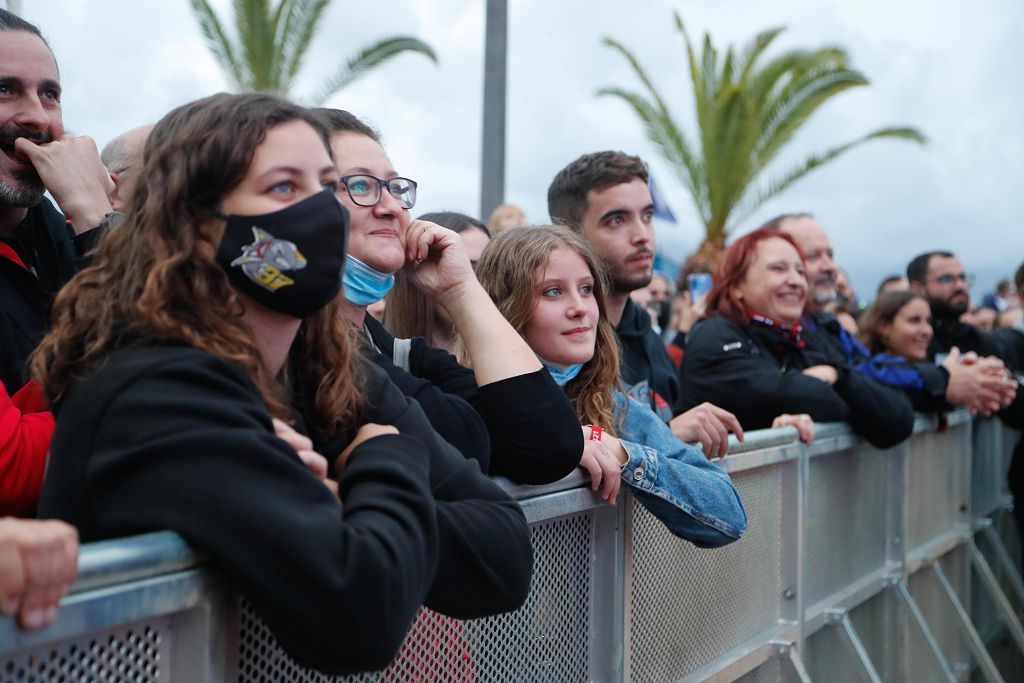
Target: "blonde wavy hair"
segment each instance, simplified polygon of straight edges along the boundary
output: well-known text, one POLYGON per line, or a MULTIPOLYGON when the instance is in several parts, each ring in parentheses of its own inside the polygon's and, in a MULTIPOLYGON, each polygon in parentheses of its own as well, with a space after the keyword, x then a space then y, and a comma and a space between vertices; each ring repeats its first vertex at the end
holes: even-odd
MULTIPOLYGON (((289 391, 265 368, 257 341, 242 320, 243 304, 214 257, 222 228, 204 229, 223 196, 244 178, 257 148, 270 128, 294 120, 304 120, 318 133, 330 155, 328 130, 310 111, 278 97, 264 94, 218 94, 178 107, 159 121, 147 140, 139 180, 128 200, 124 222, 102 239, 91 266, 79 272, 57 296, 53 309, 53 326, 31 358, 32 373, 52 405, 62 399, 73 384, 112 351, 130 344, 177 341, 237 363, 249 371, 271 415, 291 422, 289 391)), ((353 327, 346 323, 340 295, 325 308, 304 320, 291 349, 289 366, 310 397, 314 424, 331 434, 353 425, 359 418, 362 402, 353 327)))
POLYGON ((565 390, 582 423, 600 425, 614 435, 619 431, 622 419, 615 420, 613 389, 624 393, 619 379, 620 357, 617 337, 607 318, 606 305, 607 283, 599 262, 586 241, 564 226, 545 225, 504 231, 495 236, 483 251, 477 266, 477 277, 502 314, 521 335, 537 304, 536 285, 538 274, 542 273, 552 251, 559 248, 568 248, 580 255, 594 276, 593 294, 600 312, 593 358, 585 364, 578 376, 566 384, 565 390))

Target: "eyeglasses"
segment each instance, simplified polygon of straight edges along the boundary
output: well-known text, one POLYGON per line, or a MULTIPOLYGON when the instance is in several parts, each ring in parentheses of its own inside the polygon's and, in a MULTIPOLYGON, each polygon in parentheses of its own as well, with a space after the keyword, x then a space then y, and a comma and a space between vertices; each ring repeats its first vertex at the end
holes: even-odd
POLYGON ((375 206, 380 202, 382 195, 382 188, 386 187, 391 196, 395 198, 404 209, 411 209, 415 205, 417 188, 417 183, 411 179, 400 177, 381 179, 371 175, 358 174, 340 177, 351 200, 357 205, 367 207, 375 206))
POLYGON ((961 280, 967 288, 971 287, 973 284, 975 279, 973 274, 959 273, 961 274, 946 274, 936 277, 934 281, 944 286, 947 286, 961 280))

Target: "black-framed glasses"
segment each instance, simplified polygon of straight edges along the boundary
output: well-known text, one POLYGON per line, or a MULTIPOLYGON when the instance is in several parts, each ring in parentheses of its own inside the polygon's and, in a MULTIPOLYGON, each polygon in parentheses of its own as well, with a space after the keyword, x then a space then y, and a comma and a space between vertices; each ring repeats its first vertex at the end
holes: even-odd
POLYGON ((933 278, 936 282, 944 286, 947 286, 961 280, 967 288, 971 287, 973 285, 975 278, 973 274, 960 273, 958 274, 946 274, 933 278))
POLYGON ((391 196, 395 198, 404 209, 410 209, 414 207, 416 199, 417 183, 411 179, 400 177, 382 179, 366 174, 346 175, 340 178, 351 200, 357 205, 367 207, 375 206, 379 203, 382 196, 382 188, 386 188, 391 196))

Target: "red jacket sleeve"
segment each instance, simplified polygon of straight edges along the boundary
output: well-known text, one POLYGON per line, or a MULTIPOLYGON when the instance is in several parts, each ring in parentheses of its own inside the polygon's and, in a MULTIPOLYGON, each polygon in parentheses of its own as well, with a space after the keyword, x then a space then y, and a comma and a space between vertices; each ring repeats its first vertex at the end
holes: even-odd
POLYGON ((0 515, 33 516, 42 485, 47 455, 54 428, 54 418, 44 402, 38 385, 30 381, 12 397, 0 381, 0 515))

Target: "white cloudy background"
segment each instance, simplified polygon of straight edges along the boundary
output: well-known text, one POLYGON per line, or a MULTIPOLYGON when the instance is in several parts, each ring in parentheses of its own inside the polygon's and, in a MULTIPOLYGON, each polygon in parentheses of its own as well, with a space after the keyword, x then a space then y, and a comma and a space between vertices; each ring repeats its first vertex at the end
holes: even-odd
MULTIPOLYGON (((745 42, 758 31, 778 24, 789 27, 775 47, 839 44, 849 51, 853 65, 870 78, 872 85, 840 95, 817 114, 783 154, 779 166, 884 125, 914 125, 931 139, 925 148, 895 140, 869 143, 814 174, 732 230, 737 235, 780 212, 813 211, 831 234, 838 261, 850 270, 856 287, 867 296, 883 274, 901 269, 918 251, 940 247, 955 249, 979 278, 976 296, 1024 260, 1024 125, 1024 3, 1017 0, 697 0, 510 0, 506 198, 522 206, 534 222, 546 221, 546 186, 559 169, 581 153, 615 147, 648 159, 680 225, 659 225, 660 245, 679 261, 699 243, 702 230, 683 190, 646 141, 639 123, 620 101, 593 95, 603 85, 637 86, 625 61, 599 44, 603 36, 613 36, 638 54, 680 119, 692 126, 692 104, 681 38, 673 29, 672 10, 679 9, 694 40, 708 31, 717 45, 745 42)), ((484 0, 335 0, 309 55, 295 96, 309 95, 340 61, 374 40, 397 34, 414 34, 434 46, 441 60, 437 67, 418 55, 402 55, 336 96, 329 104, 350 110, 378 126, 397 169, 420 182, 419 211, 446 209, 479 212, 484 0)), ((22 0, 20 11, 49 37, 61 65, 66 126, 94 137, 101 145, 123 130, 157 119, 175 105, 227 88, 226 83, 205 47, 186 0, 22 0)), ((225 14, 231 1, 214 0, 225 14)))

